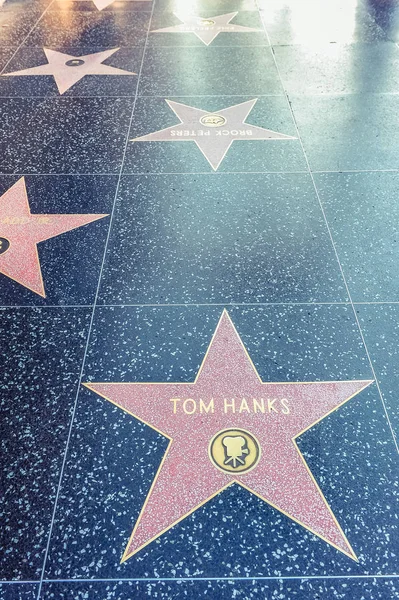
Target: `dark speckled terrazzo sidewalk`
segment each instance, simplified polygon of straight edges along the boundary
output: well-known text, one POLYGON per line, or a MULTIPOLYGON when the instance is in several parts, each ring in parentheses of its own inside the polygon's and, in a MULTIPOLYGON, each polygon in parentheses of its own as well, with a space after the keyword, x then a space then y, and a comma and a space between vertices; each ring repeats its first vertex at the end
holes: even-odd
MULTIPOLYGON (((399 596, 398 428, 399 424, 399 1, 391 0, 0 0, 0 403, 1 409, 0 598, 6 600, 202 600, 392 600, 399 596), (162 384, 190 385, 211 366, 215 330, 229 317, 263 383, 291 385, 294 400, 302 383, 341 382, 367 382, 349 401, 328 411, 294 437, 314 487, 325 501, 326 513, 317 514, 311 495, 302 510, 309 523, 273 502, 276 482, 291 472, 284 460, 272 479, 273 461, 287 454, 282 432, 264 444, 253 468, 270 478, 267 498, 236 481, 162 527, 156 523, 210 484, 216 468, 227 474, 212 452, 191 462, 185 491, 175 483, 178 462, 167 462, 168 431, 157 410, 162 384), (141 395, 154 390, 148 418, 133 414, 133 391, 127 401, 95 392, 96 384, 142 384, 141 395), (44 227, 56 215, 111 215, 52 237, 44 227), (153 512, 160 466, 170 469, 161 494, 165 507, 153 512), (14 186, 26 192, 25 212, 16 209, 14 186), (337 526, 351 553, 327 536, 337 526), (111 49, 112 54, 94 67, 95 57, 111 49), (135 553, 133 531, 145 541, 135 553), (39 281, 46 293, 34 292, 30 281, 39 281), (32 238, 32 223, 39 227, 39 238, 32 238), (153 514, 145 526, 143 507, 153 514), (337 525, 325 525, 331 512, 337 525)), ((291 471, 292 484, 284 499, 297 507, 304 478, 291 471)), ((223 347, 233 382, 236 365, 233 335, 223 347)), ((209 413, 201 414, 185 435, 198 441, 209 413)), ((237 413, 222 426, 234 436, 241 425, 237 413)), ((219 369, 211 384, 224 382, 225 373, 219 369)), ((252 449, 247 445, 240 459, 250 461, 252 449)))

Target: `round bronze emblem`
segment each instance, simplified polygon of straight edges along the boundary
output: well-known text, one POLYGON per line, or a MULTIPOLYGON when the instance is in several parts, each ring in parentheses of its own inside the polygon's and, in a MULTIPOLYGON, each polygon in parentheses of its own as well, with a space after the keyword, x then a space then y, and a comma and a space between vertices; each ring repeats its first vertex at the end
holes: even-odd
POLYGON ((200 26, 211 27, 214 25, 215 25, 215 21, 214 21, 210 19, 200 19, 199 18, 198 23, 200 26))
POLYGON ((209 456, 215 467, 222 471, 230 473, 242 473, 247 472, 256 467, 260 458, 261 454, 260 444, 254 435, 245 430, 232 428, 219 431, 212 439, 209 446, 209 456))
POLYGON ((77 67, 82 65, 85 64, 85 61, 81 59, 70 59, 72 60, 68 60, 65 64, 67 66, 73 67, 77 67))
POLYGON ((10 243, 8 239, 3 237, 0 237, 0 255, 5 253, 9 248, 10 247, 10 243))
POLYGON ((201 117, 200 122, 203 125, 207 127, 219 127, 223 126, 226 122, 227 120, 222 115, 214 114, 208 114, 201 117))

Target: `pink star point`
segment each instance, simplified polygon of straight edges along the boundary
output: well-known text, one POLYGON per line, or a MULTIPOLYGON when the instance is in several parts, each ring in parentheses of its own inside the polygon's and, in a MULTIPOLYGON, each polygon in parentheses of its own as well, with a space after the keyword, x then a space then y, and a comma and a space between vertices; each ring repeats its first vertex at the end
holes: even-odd
POLYGON ((327 382, 274 383, 262 382, 228 314, 224 310, 194 383, 87 383, 85 386, 151 427, 169 439, 169 444, 122 558, 122 563, 132 556, 233 483, 237 483, 352 559, 357 560, 355 554, 297 446, 296 438, 371 384, 372 380, 327 382), (240 429, 251 433, 259 442, 261 450, 260 457, 253 469, 246 472, 226 472, 214 466, 208 455, 210 442, 218 433, 230 429, 240 429))
POLYGON ((118 51, 119 47, 83 56, 74 56, 46 48, 42 48, 49 63, 13 72, 3 73, 2 76, 34 76, 53 75, 60 95, 62 95, 69 89, 87 75, 116 75, 120 76, 135 75, 136 73, 126 71, 118 68, 103 64, 104 61, 118 51))
POLYGON ((42 297, 46 297, 37 247, 38 243, 72 230, 107 216, 106 214, 31 214, 24 177, 22 177, 0 197, 0 273, 8 277, 42 297), (10 246, 2 252, 2 247, 7 242, 10 246))

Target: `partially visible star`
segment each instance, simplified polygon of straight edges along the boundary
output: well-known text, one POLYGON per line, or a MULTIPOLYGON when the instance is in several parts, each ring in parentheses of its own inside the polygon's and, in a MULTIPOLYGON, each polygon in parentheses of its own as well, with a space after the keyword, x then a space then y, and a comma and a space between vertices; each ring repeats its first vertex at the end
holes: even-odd
POLYGON ((80 80, 86 75, 135 75, 136 73, 130 72, 101 63, 120 49, 118 48, 112 49, 82 56, 74 56, 49 49, 43 48, 49 63, 46 64, 9 73, 4 73, 3 76, 26 76, 53 75, 55 79, 59 92, 61 95, 80 80))
MULTIPOLYGON (((98 9, 100 11, 114 3, 117 0, 93 0, 93 1, 95 5, 98 9)), ((153 0, 123 0, 123 2, 129 1, 133 1, 150 2, 153 0)), ((76 1, 78 0, 73 0, 76 1)))
POLYGON ((293 140, 297 138, 245 123, 246 119, 258 99, 254 99, 213 112, 209 112, 173 101, 165 100, 169 106, 180 120, 179 124, 136 138, 132 139, 133 142, 156 141, 181 142, 194 141, 214 170, 218 169, 232 143, 238 140, 293 140))
POLYGON ((0 273, 6 276, 41 296, 46 297, 41 271, 37 247, 38 243, 105 217, 109 215, 103 214, 31 214, 24 177, 22 177, 0 197, 0 273))
POLYGON ((238 11, 213 17, 208 17, 204 18, 194 15, 182 17, 175 13, 175 15, 182 23, 178 25, 155 30, 152 33, 194 33, 206 46, 210 45, 215 38, 221 33, 225 32, 232 33, 237 33, 258 32, 262 30, 233 24, 229 23, 238 13, 238 11))
POLYGON ((350 558, 357 560, 356 555, 333 513, 299 449, 296 440, 301 435, 370 385, 372 380, 267 383, 261 380, 226 310, 220 320, 195 381, 191 383, 86 383, 87 387, 151 427, 169 439, 169 443, 123 556, 124 561, 157 538, 216 495, 234 483, 243 487, 350 558), (223 444, 234 443, 233 452, 225 452, 224 456, 213 454, 213 445, 216 438, 225 435, 223 444), (251 437, 257 445, 257 452, 244 447, 245 438, 236 439, 238 434, 251 437))

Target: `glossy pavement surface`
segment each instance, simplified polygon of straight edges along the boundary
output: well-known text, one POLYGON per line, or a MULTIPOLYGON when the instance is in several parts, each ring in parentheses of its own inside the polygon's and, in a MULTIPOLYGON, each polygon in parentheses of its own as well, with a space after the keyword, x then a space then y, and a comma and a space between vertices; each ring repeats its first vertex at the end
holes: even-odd
MULTIPOLYGON (((45 298, 0 272, 2 498, 0 508, 1 522, 0 597, 9 600, 79 599, 128 600, 135 598, 190 599, 389 600, 399 595, 398 564, 399 547, 397 450, 399 378, 399 3, 394 0, 177 0, 94 2, 88 0, 7 0, 0 8, 0 105, 0 197, 24 176, 31 214, 112 215, 39 243, 37 252, 46 293, 45 298), (80 384, 87 382, 193 382, 224 308, 229 314, 263 382, 376 381, 297 439, 300 450, 357 556, 358 563, 235 483, 123 563, 121 558, 169 443, 165 437, 80 384), (215 170, 206 158, 213 146, 200 147, 192 141, 130 141, 179 124, 179 120, 165 100, 200 109, 208 116, 258 98, 245 122, 291 138, 254 140, 242 129, 215 170), (26 74, 26 70, 47 64, 45 48, 77 58, 120 48, 102 62, 130 74, 88 74, 63 91, 52 75, 26 74), (183 9, 204 18, 237 12, 230 23, 254 30, 220 32, 208 45, 191 31, 152 32, 181 25, 183 9)), ((22 241, 29 233, 24 220, 13 222, 22 241)), ((193 478, 203 472, 201 461, 192 461, 193 478)))

